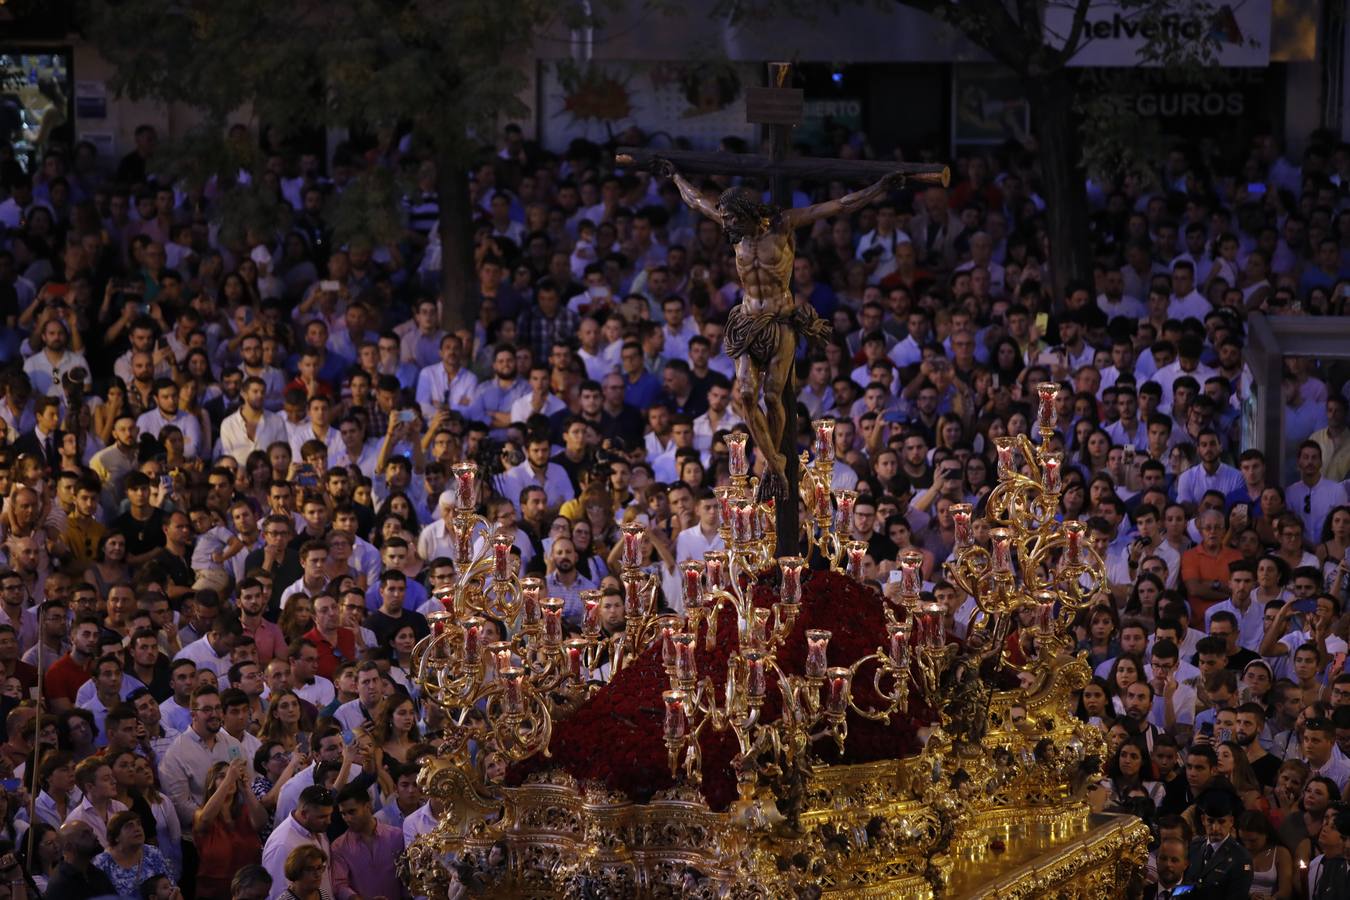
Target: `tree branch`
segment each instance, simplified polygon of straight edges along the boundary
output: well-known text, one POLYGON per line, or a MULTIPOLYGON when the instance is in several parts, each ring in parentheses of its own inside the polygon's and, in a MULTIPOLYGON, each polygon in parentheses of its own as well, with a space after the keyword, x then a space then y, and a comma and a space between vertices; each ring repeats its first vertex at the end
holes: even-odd
POLYGON ((1076 6, 1072 23, 1069 34, 1065 38, 1064 45, 1056 55, 1058 65, 1065 65, 1077 53, 1082 36, 1088 11, 1091 5, 1092 0, 1076 0, 1076 6))
POLYGON ((1025 77, 1041 41, 1030 41, 1019 24, 1000 0, 970 0, 957 4, 936 0, 895 0, 899 4, 927 14, 953 27, 1000 63, 1020 76, 1025 77))

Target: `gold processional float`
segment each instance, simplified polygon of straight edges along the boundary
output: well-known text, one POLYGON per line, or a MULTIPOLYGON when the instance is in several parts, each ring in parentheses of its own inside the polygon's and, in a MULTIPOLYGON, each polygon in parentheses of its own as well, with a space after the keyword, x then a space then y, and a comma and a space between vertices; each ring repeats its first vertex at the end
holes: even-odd
POLYGON ((1074 695, 1091 675, 1068 630, 1074 615, 1104 589, 1104 566, 1081 522, 1056 520, 1063 456, 1054 450, 1056 385, 1038 385, 1040 444, 1023 436, 996 439, 999 479, 979 519, 969 504, 953 506, 956 549, 943 574, 978 606, 962 645, 944 635, 942 607, 921 598, 921 554, 906 552, 884 594, 862 582, 864 543, 846 539, 856 493, 832 490, 833 420, 814 421, 814 459, 802 453, 807 558, 776 558, 773 503, 756 503, 743 434, 727 436, 732 485, 716 490, 726 549, 679 565, 683 614, 662 614, 654 601, 660 577, 643 569, 648 540, 640 523, 621 528, 625 629, 609 637, 600 629, 600 591, 583 591, 584 624, 579 637, 564 636, 562 599, 543 596, 543 580, 513 575, 507 539, 475 513, 479 471, 469 462, 453 469, 459 503, 452 530, 459 578, 413 655, 416 684, 447 722, 445 748, 420 775, 440 824, 409 847, 400 868, 416 895, 445 896, 454 863, 479 868, 475 877, 497 897, 1099 897, 1137 893, 1147 853, 1148 829, 1134 817, 1090 814, 1084 788, 1106 753, 1101 732, 1074 717, 1074 695), (489 849, 505 842, 506 860, 486 867, 489 849), (489 762, 510 764, 504 779, 489 762))

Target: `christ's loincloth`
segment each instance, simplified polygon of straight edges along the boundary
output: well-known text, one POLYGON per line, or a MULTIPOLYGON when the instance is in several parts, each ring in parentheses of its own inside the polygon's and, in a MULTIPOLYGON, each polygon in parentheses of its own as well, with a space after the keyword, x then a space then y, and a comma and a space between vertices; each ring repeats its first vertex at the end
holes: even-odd
POLYGON ((752 313, 741 303, 733 307, 728 314, 723 342, 727 356, 734 358, 748 356, 752 364, 764 368, 779 354, 782 334, 780 326, 786 325, 803 338, 814 343, 822 343, 828 340, 832 327, 809 306, 795 305, 792 310, 752 313))

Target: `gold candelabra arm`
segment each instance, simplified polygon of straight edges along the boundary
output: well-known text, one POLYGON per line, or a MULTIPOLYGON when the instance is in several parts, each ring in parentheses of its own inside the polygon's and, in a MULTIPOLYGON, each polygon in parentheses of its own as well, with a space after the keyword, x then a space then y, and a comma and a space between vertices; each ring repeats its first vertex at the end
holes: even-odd
POLYGON ((856 684, 858 672, 868 663, 875 663, 876 667, 872 674, 872 689, 887 704, 881 709, 869 709, 858 705, 856 692, 850 692, 849 709, 866 719, 889 724, 891 716, 906 704, 908 699, 908 671, 902 671, 879 646, 874 653, 860 658, 849 667, 851 684, 856 684), (888 677, 893 681, 890 691, 883 688, 882 680, 888 677))

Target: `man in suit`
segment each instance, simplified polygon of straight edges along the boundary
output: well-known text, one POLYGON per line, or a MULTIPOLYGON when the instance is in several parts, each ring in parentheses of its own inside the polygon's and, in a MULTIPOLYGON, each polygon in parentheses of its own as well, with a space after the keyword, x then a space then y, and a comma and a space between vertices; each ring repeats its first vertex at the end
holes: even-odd
POLYGON ((13 447, 16 454, 31 454, 39 456, 53 471, 60 468, 60 449, 65 435, 60 429, 61 408, 60 399, 54 396, 42 396, 35 399, 34 408, 36 423, 33 429, 22 434, 16 440, 13 447))
POLYGON ((1234 828, 1235 814, 1241 807, 1239 800, 1227 787, 1207 789, 1198 800, 1204 834, 1194 839, 1190 845, 1184 883, 1192 886, 1194 900, 1224 900, 1249 896, 1253 878, 1252 857, 1236 838, 1234 828))

